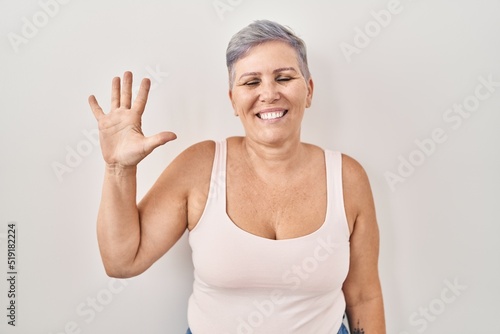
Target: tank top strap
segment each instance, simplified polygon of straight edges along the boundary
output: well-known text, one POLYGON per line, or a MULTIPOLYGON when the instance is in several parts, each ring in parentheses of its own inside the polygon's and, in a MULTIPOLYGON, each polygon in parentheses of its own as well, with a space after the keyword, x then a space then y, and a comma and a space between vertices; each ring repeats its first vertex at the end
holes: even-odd
MULTIPOLYGON (((220 141, 215 141, 215 152, 211 176, 209 192, 207 202, 207 206, 211 206, 217 203, 223 203, 225 206, 226 200, 226 166, 227 146, 226 140, 220 141)), ((224 212, 225 212, 225 207, 223 208, 224 212)))
POLYGON ((343 191, 342 174, 342 156, 341 152, 335 151, 325 150, 325 162, 327 170, 328 206, 329 213, 334 223, 334 242, 344 242, 349 241, 350 235, 349 228, 345 211, 343 191))

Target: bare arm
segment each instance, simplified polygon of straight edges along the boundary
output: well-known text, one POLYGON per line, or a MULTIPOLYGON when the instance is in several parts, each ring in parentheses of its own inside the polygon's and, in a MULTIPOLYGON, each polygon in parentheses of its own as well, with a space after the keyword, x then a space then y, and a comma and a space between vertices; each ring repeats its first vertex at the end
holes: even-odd
POLYGON ((343 174, 345 203, 348 214, 354 223, 351 238, 351 251, 349 272, 343 287, 346 299, 347 307, 346 311, 351 329, 352 334, 386 334, 382 292, 378 272, 379 238, 379 233, 372 194, 367 175, 361 166, 352 158, 344 155, 343 174))
MULTIPOLYGON (((99 124, 100 140, 103 157, 106 163, 101 202, 98 215, 97 228, 99 245, 103 262, 108 275, 118 277, 129 277, 139 274, 152 264, 165 251, 165 247, 155 248, 150 246, 162 242, 169 248, 180 237, 179 230, 186 227, 185 220, 179 210, 169 218, 176 223, 177 230, 173 231, 166 227, 157 232, 165 232, 161 236, 150 233, 150 227, 158 227, 163 224, 155 222, 149 223, 147 228, 141 218, 142 215, 136 203, 136 176, 137 164, 157 147, 176 138, 175 134, 168 132, 163 132, 151 137, 145 137, 141 130, 141 117, 145 109, 150 83, 148 79, 143 80, 136 100, 131 105, 132 91, 132 76, 131 72, 125 72, 123 80, 123 90, 120 86, 120 78, 113 78, 112 91, 111 111, 106 115, 97 102, 94 96, 89 96, 89 103, 99 124), (168 236, 166 241, 164 235, 168 236)), ((175 193, 176 204, 184 201, 181 193, 175 193)))

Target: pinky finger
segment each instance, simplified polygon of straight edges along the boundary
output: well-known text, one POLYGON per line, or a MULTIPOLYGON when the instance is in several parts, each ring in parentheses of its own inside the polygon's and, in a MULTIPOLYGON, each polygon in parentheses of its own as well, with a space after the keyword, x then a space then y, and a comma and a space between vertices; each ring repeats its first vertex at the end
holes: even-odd
POLYGON ((103 116, 105 115, 102 109, 99 105, 94 95, 90 95, 92 96, 89 96, 88 101, 95 118, 98 120, 103 116))

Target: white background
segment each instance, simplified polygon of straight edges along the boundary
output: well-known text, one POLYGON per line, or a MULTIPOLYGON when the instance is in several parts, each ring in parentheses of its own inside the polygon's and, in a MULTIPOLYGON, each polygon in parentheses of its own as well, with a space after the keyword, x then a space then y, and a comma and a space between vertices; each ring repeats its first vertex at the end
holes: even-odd
POLYGON ((176 132, 179 139, 156 150, 139 166, 139 198, 143 196, 167 164, 186 147, 199 141, 244 134, 228 100, 225 49, 232 34, 256 19, 272 19, 289 26, 307 42, 310 67, 315 84, 313 106, 307 110, 303 126, 303 141, 345 152, 360 161, 369 174, 374 192, 381 235, 380 269, 384 292, 388 333, 499 333, 500 231, 498 208, 500 177, 500 87, 479 88, 483 100, 473 98, 481 79, 500 82, 500 2, 491 0, 461 1, 401 0, 397 12, 383 28, 372 15, 388 7, 388 1, 263 1, 222 0, 172 1, 73 1, 44 9, 38 1, 0 1, 0 108, 1 112, 0 217, 0 333, 151 333, 184 333, 187 326, 186 307, 192 284, 192 265, 186 235, 146 273, 125 283, 107 278, 101 263, 96 240, 95 225, 104 166, 98 147, 82 133, 95 131, 96 123, 87 104, 87 97, 93 93, 108 110, 111 78, 131 69, 137 80, 148 75, 154 84, 143 120, 146 135, 167 129, 176 132), (7 326, 6 235, 8 222, 18 223, 17 327, 7 326), (390 185, 387 172, 397 174, 401 159, 410 159, 418 165, 390 185), (447 110, 467 101, 474 110, 465 118, 447 110), (428 144, 434 130, 440 129, 445 142, 428 144), (363 45, 357 29, 372 29, 370 40, 363 45), (416 141, 427 143, 427 154, 419 153, 416 141), (358 50, 349 56, 341 51, 348 44, 358 50), (225 5, 225 11, 215 10, 216 3, 225 5))

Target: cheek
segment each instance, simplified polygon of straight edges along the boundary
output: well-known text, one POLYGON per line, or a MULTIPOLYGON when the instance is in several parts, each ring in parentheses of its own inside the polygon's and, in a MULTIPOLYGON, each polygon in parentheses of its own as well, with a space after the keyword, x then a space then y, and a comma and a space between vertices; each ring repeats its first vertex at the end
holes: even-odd
POLYGON ((232 103, 234 108, 238 110, 245 110, 251 108, 253 104, 253 100, 251 95, 249 94, 238 94, 233 97, 232 103))
POLYGON ((295 101, 306 101, 308 98, 308 87, 303 83, 301 83, 287 89, 287 95, 294 98, 295 101))
POLYGON ((302 91, 296 91, 295 94, 291 95, 293 98, 294 103, 299 105, 306 106, 310 103, 309 102, 308 95, 302 91))

